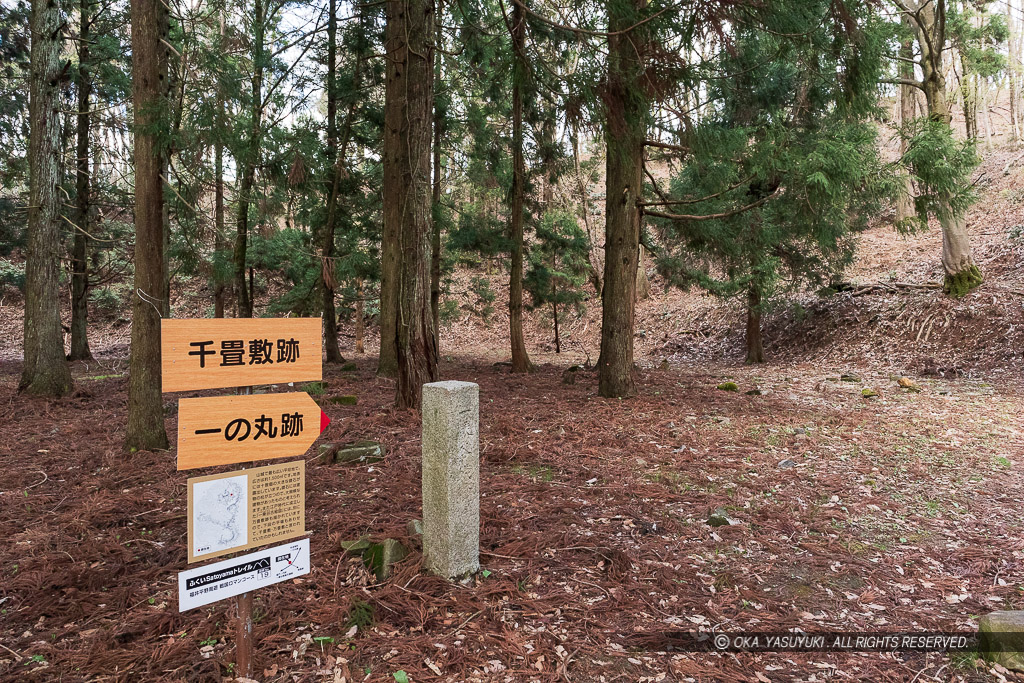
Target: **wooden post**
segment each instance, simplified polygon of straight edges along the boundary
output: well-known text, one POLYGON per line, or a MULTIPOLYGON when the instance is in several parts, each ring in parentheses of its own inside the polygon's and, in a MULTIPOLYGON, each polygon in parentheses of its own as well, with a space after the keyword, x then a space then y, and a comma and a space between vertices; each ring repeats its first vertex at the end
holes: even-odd
MULTIPOLYGON (((237 620, 236 627, 236 668, 235 675, 241 677, 252 678, 254 674, 253 616, 253 592, 250 591, 237 596, 236 601, 237 620)), ((237 395, 249 395, 253 393, 251 386, 243 386, 237 390, 237 395)), ((254 462, 243 463, 242 468, 252 467, 254 462)))

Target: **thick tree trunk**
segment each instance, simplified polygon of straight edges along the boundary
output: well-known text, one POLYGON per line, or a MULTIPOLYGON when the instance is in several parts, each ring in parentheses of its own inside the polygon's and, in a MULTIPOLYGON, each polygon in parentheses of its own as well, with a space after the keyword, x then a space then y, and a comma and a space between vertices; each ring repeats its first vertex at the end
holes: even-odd
POLYGON ((523 332, 523 276, 524 242, 525 161, 523 147, 523 99, 522 91, 526 76, 525 51, 525 16, 521 5, 514 2, 512 16, 512 37, 514 60, 512 108, 513 184, 510 223, 511 252, 509 314, 512 373, 531 372, 534 368, 527 353, 523 332))
POLYGON ((746 363, 763 363, 765 360, 761 325, 762 311, 761 307, 762 301, 761 292, 752 284, 748 290, 747 305, 746 334, 746 363))
MULTIPOLYGON (((922 4, 915 16, 915 29, 920 52, 923 83, 928 114, 931 119, 950 126, 951 116, 946 96, 941 51, 931 51, 931 45, 941 46, 945 44, 945 2, 938 0, 922 4)), ((954 209, 949 198, 939 196, 938 218, 943 231, 942 264, 945 272, 944 291, 953 297, 961 297, 984 280, 982 274, 972 257, 966 218, 963 212, 954 209)))
MULTIPOLYGON (((439 341, 440 329, 441 261, 441 206, 442 188, 441 147, 444 122, 435 99, 433 127, 433 170, 432 203, 431 262, 431 297, 430 302, 434 328, 436 353, 440 356, 440 345, 439 341)), ((441 83, 441 53, 440 46, 442 38, 441 18, 437 16, 435 30, 434 75, 435 85, 441 83)))
POLYGON ((31 30, 29 168, 28 246, 27 250, 24 331, 24 365, 19 387, 22 391, 35 395, 59 397, 71 392, 72 382, 65 355, 60 315, 59 256, 59 208, 58 187, 61 125, 59 111, 59 90, 61 78, 60 47, 60 14, 58 5, 48 0, 32 0, 30 24, 31 30))
POLYGON ((379 311, 380 333, 380 345, 377 374, 381 376, 392 377, 398 375, 397 335, 400 277, 400 241, 403 208, 402 200, 407 188, 403 187, 403 159, 406 152, 402 150, 407 82, 404 29, 405 19, 405 4, 391 1, 388 5, 388 21, 385 28, 385 51, 389 58, 385 62, 385 100, 383 144, 381 275, 379 311), (397 52, 398 48, 404 51, 400 56, 397 52))
MULTIPOLYGON (((214 162, 215 188, 214 206, 215 230, 215 253, 219 255, 226 247, 224 231, 225 227, 225 207, 223 165, 223 140, 225 132, 225 106, 222 85, 218 80, 217 89, 216 133, 214 144, 215 158, 214 162)), ((214 317, 219 318, 225 317, 225 303, 227 284, 224 279, 222 270, 215 262, 213 275, 214 285, 214 317)), ((225 20, 223 7, 221 7, 219 19, 220 45, 223 46, 225 31, 225 20)))
POLYGON ((162 292, 164 284, 164 227, 162 173, 165 165, 159 130, 166 130, 164 99, 167 79, 164 41, 169 37, 161 34, 161 26, 166 26, 160 15, 168 10, 159 0, 131 0, 134 131, 135 198, 135 271, 128 396, 127 447, 133 450, 167 449, 168 442, 165 430, 161 388, 160 311, 156 293, 162 292))
MULTIPOLYGON (((907 128, 916 116, 916 105, 917 89, 913 85, 903 84, 900 88, 900 123, 902 127, 907 128)), ((916 214, 914 203, 914 195, 912 182, 909 174, 905 179, 901 194, 897 200, 897 221, 905 221, 913 218, 916 214)), ((904 60, 913 58, 913 39, 908 37, 901 45, 900 55, 904 60)), ((900 73, 902 78, 908 79, 914 78, 913 64, 905 61, 900 63, 900 73)), ((905 136, 900 137, 900 154, 904 155, 908 149, 909 143, 905 136)), ((910 18, 904 15, 902 20, 905 26, 910 29, 910 18)))
POLYGON ((339 349, 337 315, 335 304, 335 281, 334 274, 335 228, 342 161, 338 154, 337 105, 338 100, 336 71, 337 67, 337 13, 336 0, 330 0, 328 22, 327 108, 327 151, 330 164, 332 181, 329 188, 327 220, 324 225, 321 244, 322 262, 320 284, 322 299, 325 361, 329 363, 339 363, 344 360, 339 349))
POLYGON ((90 118, 91 77, 89 67, 90 23, 90 0, 81 0, 80 5, 80 25, 78 45, 79 67, 79 79, 77 91, 76 191, 76 215, 72 254, 71 311, 71 346, 69 360, 87 360, 93 358, 88 343, 88 240, 90 208, 90 118))
MULTIPOLYGON (((640 57, 643 42, 638 28, 624 34, 619 33, 636 23, 636 7, 631 7, 628 0, 608 0, 609 24, 608 52, 608 83, 605 97, 607 158, 606 163, 606 227, 604 281, 602 296, 602 328, 599 373, 599 394, 604 397, 625 397, 634 393, 633 360, 636 275, 639 251, 640 212, 637 202, 642 182, 643 141, 645 136, 648 108, 642 82, 643 68, 640 57)), ((633 0, 639 7, 643 0, 633 0)))
POLYGON ((249 213, 256 172, 260 154, 262 129, 262 85, 264 69, 264 41, 266 16, 262 0, 254 0, 253 13, 253 72, 251 80, 251 99, 250 124, 251 128, 246 149, 238 198, 238 210, 236 226, 236 239, 234 249, 234 265, 237 317, 253 317, 252 291, 246 285, 246 258, 249 227, 249 213))
POLYGON ((437 378, 437 357, 430 300, 431 208, 431 140, 432 136, 434 11, 432 0, 387 0, 386 51, 389 56, 385 101, 386 137, 384 155, 384 179, 399 183, 391 192, 397 200, 399 260, 398 275, 398 305, 395 335, 398 369, 396 405, 401 408, 419 408, 422 385, 437 378))

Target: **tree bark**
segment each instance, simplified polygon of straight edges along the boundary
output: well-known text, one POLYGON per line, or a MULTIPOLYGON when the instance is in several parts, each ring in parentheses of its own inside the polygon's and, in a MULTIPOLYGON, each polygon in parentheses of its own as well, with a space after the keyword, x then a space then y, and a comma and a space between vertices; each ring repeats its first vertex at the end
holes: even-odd
POLYGON ((389 57, 386 79, 384 173, 385 182, 399 182, 388 194, 397 199, 396 211, 399 254, 398 265, 398 301, 395 337, 398 371, 396 406, 402 408, 420 408, 421 386, 437 378, 437 357, 430 301, 431 213, 431 151, 433 95, 434 6, 432 0, 387 0, 386 51, 389 57))
POLYGON ((747 304, 746 335, 746 363, 755 364, 763 363, 765 359, 761 325, 762 311, 761 307, 762 301, 761 292, 752 284, 748 289, 747 304))
POLYGON ((89 71, 90 15, 90 0, 80 0, 80 25, 78 45, 79 69, 79 79, 77 93, 76 189, 76 215, 72 254, 71 312, 71 346, 69 360, 88 360, 92 358, 88 342, 88 240, 90 208, 90 120, 91 76, 89 71))
MULTIPOLYGON (((941 47, 945 44, 945 0, 934 0, 922 3, 913 16, 914 27, 920 52, 925 96, 929 117, 948 126, 952 123, 946 96, 941 47)), ((944 291, 953 297, 960 297, 983 282, 982 273, 972 257, 966 217, 962 211, 955 210, 949 196, 939 196, 938 218, 943 232, 943 241, 941 261, 945 272, 944 291)))
POLYGON ((168 442, 165 430, 161 388, 160 313, 157 293, 162 292, 164 284, 163 172, 165 151, 160 142, 160 131, 166 131, 165 97, 167 78, 167 60, 161 56, 167 48, 160 43, 168 38, 161 34, 161 26, 167 26, 160 16, 168 10, 159 0, 131 0, 134 131, 135 197, 135 271, 128 396, 127 445, 130 450, 167 449, 168 442))
POLYGON ((238 209, 236 227, 236 238, 233 257, 234 265, 237 317, 253 317, 253 305, 251 293, 246 284, 246 258, 249 227, 249 213, 256 171, 260 154, 262 130, 262 87, 264 68, 265 11, 262 0, 254 0, 253 13, 253 71, 251 81, 251 90, 250 133, 242 165, 243 169, 238 197, 238 209))
POLYGON ((29 394, 56 397, 65 395, 73 389, 70 371, 66 361, 60 315, 59 254, 59 207, 58 188, 61 124, 59 110, 59 92, 62 68, 59 57, 61 28, 59 6, 48 0, 31 0, 29 178, 28 241, 27 245, 24 332, 24 364, 19 389, 29 394))
MULTIPOLYGON (((222 84, 218 77, 214 149, 215 157, 214 161, 215 189, 214 213, 215 225, 215 253, 220 254, 226 247, 224 231, 225 227, 225 207, 223 165, 223 141, 225 130, 225 104, 222 84)), ((225 302, 227 286, 221 269, 215 262, 213 275, 214 285, 214 317, 219 318, 225 317, 225 302)), ((225 25, 224 8, 220 7, 219 24, 220 46, 224 47, 225 25)))
POLYGON ((356 291, 357 299, 355 303, 355 347, 356 353, 361 354, 365 352, 364 344, 365 334, 364 295, 363 281, 360 277, 356 282, 356 291))
POLYGON ((407 189, 402 187, 403 149, 402 151, 407 79, 407 46, 401 33, 405 23, 404 3, 388 1, 388 19, 385 29, 385 101, 383 143, 381 276, 379 316, 380 324, 380 345, 377 374, 381 376, 393 377, 398 374, 397 329, 400 277, 400 240, 403 208, 402 199, 407 189))
POLYGON ((523 332, 523 277, 524 243, 525 165, 523 146, 523 87, 526 77, 525 50, 525 15, 521 4, 513 2, 512 21, 512 42, 514 62, 512 104, 513 185, 510 224, 511 249, 509 315, 512 373, 523 373, 532 371, 534 367, 527 353, 523 332))
MULTIPOLYGON (((916 87, 904 83, 900 88, 900 124, 906 130, 916 115, 916 87)), ((914 203, 914 193, 911 179, 909 175, 904 180, 902 192, 897 200, 897 221, 904 221, 914 218, 916 214, 914 203)), ((913 58, 913 38, 909 37, 901 43, 900 56, 905 60, 913 58)), ((903 60, 900 64, 900 74, 903 79, 914 79, 914 65, 903 60)), ((906 154, 909 144, 904 134, 900 139, 900 155, 906 154)), ((905 14, 902 18, 903 24, 908 30, 912 29, 909 18, 905 14)))
POLYGON ((637 301, 645 300, 650 297, 651 288, 650 281, 647 271, 644 265, 645 248, 642 244, 639 246, 637 271, 636 294, 637 301))
POLYGON ((344 360, 340 351, 338 339, 337 313, 335 306, 335 282, 334 275, 335 227, 342 160, 338 154, 337 110, 338 95, 337 90, 337 11, 336 0, 330 0, 328 22, 327 108, 327 152, 332 180, 328 196, 328 207, 327 218, 323 230, 321 247, 322 259, 320 286, 322 297, 325 361, 329 363, 339 363, 344 360))
POLYGON ((640 212, 637 202, 642 183, 642 163, 648 105, 642 82, 643 73, 641 28, 619 34, 636 23, 636 10, 643 6, 643 0, 609 0, 608 79, 605 97, 606 121, 606 244, 602 299, 602 327, 599 372, 599 394, 604 397, 624 397, 634 394, 633 362, 636 274, 639 251, 640 212))
MULTIPOLYGON (((430 302, 434 328, 436 353, 440 356, 440 345, 439 341, 440 329, 441 261, 441 204, 442 188, 441 150, 444 122, 435 98, 433 128, 433 171, 432 204, 431 263, 431 293, 430 302)), ((439 48, 442 39, 440 18, 435 21, 434 84, 441 84, 441 52, 439 48)))

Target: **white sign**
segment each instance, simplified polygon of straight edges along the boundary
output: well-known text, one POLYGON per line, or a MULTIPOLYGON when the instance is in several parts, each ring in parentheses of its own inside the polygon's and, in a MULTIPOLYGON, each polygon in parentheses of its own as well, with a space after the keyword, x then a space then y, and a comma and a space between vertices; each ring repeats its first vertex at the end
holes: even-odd
POLYGON ((268 586, 309 573, 311 564, 308 537, 293 542, 179 573, 179 611, 182 612, 260 588, 268 586))

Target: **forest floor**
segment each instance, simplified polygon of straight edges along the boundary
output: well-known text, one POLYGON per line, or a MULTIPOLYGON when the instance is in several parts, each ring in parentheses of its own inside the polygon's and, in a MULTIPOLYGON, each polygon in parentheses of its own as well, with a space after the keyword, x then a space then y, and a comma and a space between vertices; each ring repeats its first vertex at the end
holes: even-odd
MULTIPOLYGON (((767 366, 743 367, 742 308, 694 293, 664 292, 654 277, 655 294, 637 307, 638 396, 621 402, 599 399, 592 371, 581 371, 572 385, 561 382, 568 365, 596 358, 601 310, 595 300, 563 330, 566 353, 552 354, 550 321, 540 311, 527 317, 528 342, 539 372, 524 377, 506 373, 507 324, 500 287, 489 324, 467 313, 444 328, 441 376, 481 384, 481 572, 468 584, 451 585, 422 572, 418 543, 405 524, 421 515, 419 417, 393 408, 394 383, 374 376, 375 357, 355 356, 356 372, 325 366, 328 394, 316 397, 334 421, 320 441, 378 440, 388 455, 375 465, 323 465, 307 453, 307 528, 311 530, 313 569, 307 577, 258 591, 255 629, 259 679, 270 681, 393 681, 400 670, 412 681, 633 681, 1024 680, 965 655, 852 653, 718 654, 671 651, 672 634, 688 629, 732 631, 870 631, 973 630, 978 616, 999 609, 1024 609, 1024 479, 1024 237, 1024 171, 1015 148, 990 153, 982 168, 983 201, 970 214, 974 247, 987 282, 960 302, 914 286, 938 280, 939 231, 899 238, 883 221, 863 236, 850 290, 831 297, 798 294, 765 317, 767 366), (400 539, 414 551, 382 582, 339 545, 363 536, 400 539), (374 625, 351 634, 349 613, 364 602, 373 607, 374 625), (706 520, 719 507, 737 524, 711 528, 706 520), (335 406, 329 397, 358 394, 357 406, 335 406), (896 379, 910 375, 921 391, 902 389, 896 379), (739 385, 736 393, 715 388, 726 379, 739 385)), ((17 293, 0 293, 0 463, 0 680, 215 681, 231 675, 234 653, 231 600, 179 615, 175 575, 186 566, 185 474, 175 471, 175 452, 125 454, 126 361, 130 326, 123 313, 91 318, 94 362, 73 364, 77 393, 59 402, 19 396, 21 304, 17 293)), ((176 317, 203 316, 210 294, 194 282, 175 302, 176 317)), ((168 433, 176 432, 176 396, 165 397, 168 433)), ((351 356, 351 326, 343 327, 343 352, 351 356)))
MULTIPOLYGON (((520 377, 470 356, 443 362, 442 376, 481 385, 481 574, 464 586, 423 574, 417 541, 407 535, 406 522, 420 516, 419 417, 392 407, 393 383, 374 376, 373 358, 358 359, 354 373, 326 367, 327 396, 358 394, 358 406, 338 406, 317 397, 334 421, 324 437, 335 443, 374 438, 387 448, 386 459, 370 466, 323 465, 307 454, 307 526, 312 532, 312 574, 258 592, 255 635, 261 681, 393 681, 400 670, 412 681, 635 681, 1014 680, 967 655, 794 653, 732 654, 671 652, 672 634, 681 629, 863 631, 973 630, 977 616, 997 609, 1024 609, 1024 540, 1021 528, 1024 386, 1015 380, 992 383, 965 378, 919 379, 921 392, 902 389, 886 373, 863 373, 859 382, 839 381, 845 366, 782 364, 763 368, 725 367, 706 373, 670 369, 641 371, 638 397, 618 402, 597 398, 590 371, 563 385, 563 366, 541 362, 537 373, 520 377), (366 534, 374 540, 397 537, 415 550, 383 583, 338 545, 366 534), (374 624, 353 634, 347 620, 358 601, 373 606, 374 624), (705 523, 721 507, 737 524, 714 528, 705 523), (716 388, 725 379, 738 383, 738 393, 716 388)), ((77 395, 57 402, 16 395, 18 363, 0 362, 0 397, 6 422, 0 438, 4 477, 0 504, 0 680, 217 680, 230 674, 234 655, 231 600, 179 615, 175 573, 185 567, 185 480, 170 452, 125 454, 123 447, 126 389, 123 360, 76 365, 77 395)), ((168 399, 168 431, 176 430, 174 402, 168 399)))

